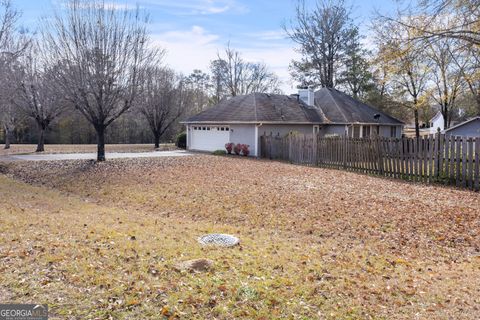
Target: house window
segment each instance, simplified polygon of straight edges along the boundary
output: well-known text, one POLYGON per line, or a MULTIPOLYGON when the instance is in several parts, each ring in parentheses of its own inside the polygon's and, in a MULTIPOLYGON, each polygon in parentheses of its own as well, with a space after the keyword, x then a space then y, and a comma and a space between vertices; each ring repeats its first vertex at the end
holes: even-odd
POLYGON ((211 128, 209 127, 207 127, 207 129, 209 132, 211 128))
POLYGON ((225 127, 225 131, 229 131, 229 127, 225 127))
POLYGON ((362 133, 362 137, 369 137, 370 135, 370 128, 372 127, 368 126, 363 126, 362 129, 363 127, 362 133))
POLYGON ((376 126, 376 135, 379 136, 380 134, 380 126, 376 126))
POLYGON ((320 126, 317 125, 313 126, 313 132, 314 134, 318 134, 319 132, 319 127, 320 126))
POLYGON ((393 137, 397 137, 397 128, 394 126, 393 125, 390 129, 390 136, 393 137))

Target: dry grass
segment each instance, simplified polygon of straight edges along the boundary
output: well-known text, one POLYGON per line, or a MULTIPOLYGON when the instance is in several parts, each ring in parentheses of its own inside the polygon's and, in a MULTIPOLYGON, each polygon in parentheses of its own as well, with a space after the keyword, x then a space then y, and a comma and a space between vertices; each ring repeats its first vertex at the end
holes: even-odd
MULTIPOLYGON (((62 144, 46 144, 44 154, 73 153, 95 153, 97 150, 97 146, 93 144, 75 145, 70 144, 66 145, 62 144)), ((106 152, 148 152, 154 150, 154 144, 106 144, 106 152)), ((30 144, 12 144, 10 149, 4 149, 4 145, 0 144, 0 155, 24 154, 31 153, 35 153, 36 145, 30 144)), ((160 150, 172 150, 176 149, 175 144, 160 144, 160 150)))
POLYGON ((183 158, 121 159, 99 164, 89 161, 11 163, 3 167, 4 176, 0 175, 0 191, 4 199, 0 204, 0 289, 1 301, 49 303, 51 311, 60 318, 149 319, 176 317, 187 319, 267 319, 276 318, 299 319, 477 319, 480 312, 480 195, 472 192, 406 183, 344 172, 247 159, 201 155, 183 158), (196 242, 197 236, 210 232, 231 233, 241 238, 241 246, 228 249, 202 248, 196 242), (177 272, 174 267, 177 262, 205 257, 214 261, 214 269, 203 273, 177 272))

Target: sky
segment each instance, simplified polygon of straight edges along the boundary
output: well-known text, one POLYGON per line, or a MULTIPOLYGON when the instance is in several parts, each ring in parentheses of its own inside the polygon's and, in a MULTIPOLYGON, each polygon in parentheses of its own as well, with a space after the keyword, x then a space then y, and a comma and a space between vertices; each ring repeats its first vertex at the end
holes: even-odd
MULTIPOLYGON (((282 83, 281 89, 287 94, 295 92, 296 83, 290 78, 288 67, 292 59, 298 58, 298 53, 294 50, 295 44, 287 38, 281 25, 293 17, 296 0, 115 0, 105 0, 127 8, 134 8, 137 4, 150 15, 151 22, 150 29, 153 43, 166 49, 165 64, 186 75, 197 69, 208 71, 209 64, 225 47, 229 42, 231 47, 241 52, 246 60, 254 62, 264 62, 279 76, 282 83)), ((63 0, 13 0, 15 6, 22 11, 21 24, 34 31, 41 18, 52 16, 53 12, 60 9, 63 0)), ((393 11, 397 0, 351 0, 352 15, 364 35, 368 36, 369 31, 368 27, 375 10, 386 13, 393 11)), ((305 0, 309 3, 314 3, 314 0, 305 0)))

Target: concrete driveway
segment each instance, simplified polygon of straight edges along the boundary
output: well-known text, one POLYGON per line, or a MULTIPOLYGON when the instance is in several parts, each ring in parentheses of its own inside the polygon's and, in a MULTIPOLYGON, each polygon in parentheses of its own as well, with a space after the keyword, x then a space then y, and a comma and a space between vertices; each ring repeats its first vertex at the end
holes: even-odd
MULTIPOLYGON (((0 160, 13 161, 45 161, 68 160, 83 160, 96 159, 97 155, 96 153, 73 153, 69 154, 37 154, 17 155, 1 156, 0 160)), ((174 151, 161 151, 149 152, 127 153, 106 153, 107 160, 109 159, 132 158, 143 158, 166 157, 176 157, 189 156, 193 154, 182 150, 176 150, 174 151)))

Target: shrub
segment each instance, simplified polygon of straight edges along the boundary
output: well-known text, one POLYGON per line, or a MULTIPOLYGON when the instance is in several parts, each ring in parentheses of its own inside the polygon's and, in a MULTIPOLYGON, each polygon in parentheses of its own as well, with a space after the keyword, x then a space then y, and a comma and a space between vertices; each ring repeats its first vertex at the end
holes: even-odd
POLYGON ((235 145, 233 149, 233 150, 236 155, 240 155, 240 154, 242 150, 242 144, 239 143, 235 145))
POLYGON ((211 154, 216 155, 225 155, 226 153, 226 151, 224 150, 216 150, 211 154))
POLYGON ((228 154, 231 154, 232 150, 233 149, 235 144, 231 142, 225 144, 225 149, 226 149, 228 154))
POLYGON ((245 156, 248 156, 250 152, 249 149, 249 145, 245 144, 242 144, 241 147, 242 154, 245 156))
POLYGON ((176 138, 176 145, 177 147, 182 149, 186 149, 187 145, 186 146, 187 139, 186 132, 181 132, 183 133, 178 134, 176 138))

